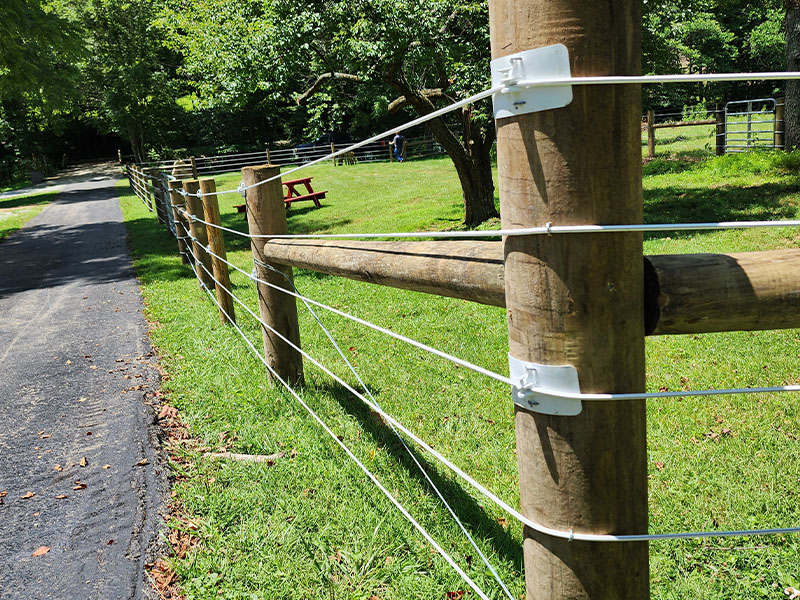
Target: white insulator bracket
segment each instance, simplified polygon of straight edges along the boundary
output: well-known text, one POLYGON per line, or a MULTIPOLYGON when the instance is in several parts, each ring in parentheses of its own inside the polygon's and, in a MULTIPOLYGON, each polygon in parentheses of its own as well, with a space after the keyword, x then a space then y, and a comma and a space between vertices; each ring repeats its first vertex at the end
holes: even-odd
POLYGON ((582 410, 582 403, 580 399, 564 397, 564 394, 577 395, 581 394, 577 370, 572 366, 567 365, 561 366, 544 365, 520 360, 509 355, 510 378, 516 383, 512 386, 512 395, 514 403, 522 409, 543 414, 566 416, 574 416, 580 414, 582 410))
POLYGON ((507 118, 530 113, 564 107, 571 103, 573 98, 571 85, 567 84, 562 85, 530 86, 519 85, 520 82, 534 82, 538 80, 551 80, 571 77, 568 51, 565 45, 557 44, 508 55, 491 61, 491 74, 492 88, 501 85, 506 86, 499 92, 494 94, 493 98, 495 119, 507 118))

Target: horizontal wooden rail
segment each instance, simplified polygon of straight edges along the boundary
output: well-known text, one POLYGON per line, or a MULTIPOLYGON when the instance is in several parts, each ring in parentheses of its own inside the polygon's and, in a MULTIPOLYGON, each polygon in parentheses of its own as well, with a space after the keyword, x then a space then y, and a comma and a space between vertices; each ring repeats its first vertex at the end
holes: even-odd
MULTIPOLYGON (((740 330, 783 329, 800 327, 800 248, 774 251, 725 254, 650 255, 645 257, 645 321, 647 335, 682 334, 740 330)), ((266 259, 280 264, 392 287, 452 297, 495 306, 505 306, 502 243, 487 241, 447 241, 395 242, 307 240, 273 240, 264 245, 264 255, 266 259)))
POLYGON ((654 129, 682 127, 705 125, 713 125, 717 123, 716 119, 704 119, 706 120, 688 121, 669 122, 661 123, 657 123, 653 125, 654 129))

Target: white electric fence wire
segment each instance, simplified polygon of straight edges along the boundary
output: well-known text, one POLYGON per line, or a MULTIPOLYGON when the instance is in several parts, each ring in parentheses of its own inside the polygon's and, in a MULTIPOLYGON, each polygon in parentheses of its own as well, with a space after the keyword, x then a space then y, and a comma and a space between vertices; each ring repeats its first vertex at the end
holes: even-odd
MULTIPOLYGON (((390 428, 416 466, 452 517, 457 525, 510 600, 515 600, 513 595, 509 590, 499 574, 484 554, 442 493, 433 481, 427 471, 418 459, 415 453, 408 445, 395 426, 389 422, 390 428)), ((367 405, 374 410, 383 409, 380 405, 349 359, 344 353, 335 339, 311 305, 303 299, 304 305, 315 320, 366 394, 369 398, 367 405)), ((300 294, 294 281, 283 272, 268 264, 258 261, 259 265, 283 277, 296 293, 300 294)))
MULTIPOLYGON (((470 476, 432 447, 379 407, 375 406, 373 410, 437 459, 468 484, 509 514, 525 525, 544 534, 571 541, 614 542, 653 541, 658 540, 763 535, 800 532, 800 527, 790 528, 751 530, 719 531, 654 534, 619 535, 588 534, 554 529, 535 522, 523 515, 470 476)), ((231 294, 243 308, 263 325, 300 353, 311 362, 368 405, 368 400, 359 392, 304 351, 290 340, 265 323, 240 300, 231 294)), ((300 295, 255 277, 209 251, 210 254, 225 262, 251 279, 287 293, 301 299, 300 295)), ((676 397, 669 394, 678 394, 682 397, 688 395, 710 395, 717 390, 710 390, 700 393, 685 392, 665 393, 660 397, 676 397)), ((751 389, 740 390, 740 393, 759 391, 786 391, 781 389, 771 388, 751 389)), ((325 308, 322 304, 307 298, 310 303, 325 308)), ((725 393, 734 393, 729 390, 719 390, 725 393)), ((597 399, 614 399, 612 398, 593 398, 597 399)))
MULTIPOLYGON (((254 282, 261 283, 314 305, 408 344, 473 371, 487 376, 508 385, 515 384, 510 378, 494 372, 449 354, 390 330, 306 297, 256 277, 224 258, 218 255, 209 249, 209 254, 222 261, 235 270, 243 274, 254 282)), ((188 218, 193 218, 188 212, 181 210, 188 218)))
MULTIPOLYGON (((225 315, 228 321, 237 331, 245 341, 252 352, 267 368, 270 372, 295 398, 324 430, 342 449, 405 517, 476 593, 482 600, 490 600, 486 594, 460 567, 427 531, 391 493, 386 489, 372 472, 359 460, 347 446, 297 393, 269 364, 262 354, 258 351, 246 335, 219 303, 212 292, 206 288, 208 295, 217 306, 225 315)), ((196 277, 199 275, 193 265, 191 265, 196 277)), ((208 272, 200 260, 196 261, 208 272)), ((267 325, 259 319, 260 324, 267 325)))
POLYGON ((597 233, 685 231, 794 227, 800 227, 800 220, 760 221, 734 221, 695 223, 608 225, 554 225, 547 223, 543 226, 523 228, 474 231, 436 231, 369 233, 317 234, 282 234, 278 235, 266 234, 254 235, 208 222, 192 215, 188 218, 205 225, 251 239, 259 238, 268 239, 365 239, 388 238, 400 239, 405 238, 460 238, 473 239, 538 235, 597 233))
MULTIPOLYGON (((384 139, 392 133, 404 131, 445 115, 462 107, 489 97, 502 90, 504 86, 498 85, 423 116, 374 136, 351 145, 345 148, 312 160, 278 175, 235 190, 216 192, 219 194, 243 192, 296 172, 300 170, 332 159, 341 156, 364 146, 384 139)), ((196 196, 203 196, 199 192, 196 196)))
MULTIPOLYGON (((275 176, 235 190, 216 192, 216 194, 243 192, 296 172, 300 170, 340 156, 371 143, 382 140, 394 132, 401 132, 445 115, 466 105, 471 104, 500 93, 522 88, 548 87, 567 85, 629 84, 652 84, 720 81, 783 80, 800 79, 800 72, 760 72, 754 73, 688 74, 633 76, 606 76, 555 78, 535 80, 522 80, 500 84, 411 121, 404 125, 398 126, 367 139, 308 162, 275 176)), ((202 197, 202 192, 195 196, 202 197)))
MULTIPOLYGON (((554 397, 589 401, 642 400, 665 398, 676 398, 732 395, 736 394, 800 392, 800 385, 786 386, 754 387, 704 390, 628 393, 573 393, 543 388, 536 389, 539 393, 554 397)), ((493 372, 426 345, 422 343, 349 314, 256 277, 209 250, 209 254, 224 262, 250 279, 309 303, 421 349, 476 372, 511 386, 515 386, 519 383, 506 376, 493 372)))
POLYGON ((533 80, 520 80, 515 83, 519 87, 547 87, 567 85, 599 85, 622 84, 658 84, 681 83, 694 83, 728 81, 785 80, 793 80, 800 79, 800 71, 782 71, 779 72, 723 73, 689 74, 647 75, 635 76, 597 76, 548 78, 533 80))

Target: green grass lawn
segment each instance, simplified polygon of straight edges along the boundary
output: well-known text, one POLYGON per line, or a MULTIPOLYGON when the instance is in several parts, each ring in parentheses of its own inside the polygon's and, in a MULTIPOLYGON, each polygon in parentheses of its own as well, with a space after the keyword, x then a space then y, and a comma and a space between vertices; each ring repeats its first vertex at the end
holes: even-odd
POLYGON ((2 240, 21 227, 41 212, 56 196, 56 192, 47 192, 6 199, 0 198, 0 240, 2 240))
MULTIPOLYGON (((290 396, 268 382, 265 371, 231 327, 220 325, 215 308, 177 257, 176 244, 134 196, 121 186, 122 205, 155 343, 168 378, 163 389, 202 446, 182 449, 183 460, 174 464, 176 502, 190 515, 199 545, 184 558, 173 560, 182 589, 189 598, 283 598, 370 599, 444 598, 466 586, 290 396), (287 453, 271 465, 204 459, 201 451, 225 445, 249 454, 287 453)), ((795 395, 752 396, 655 401, 648 404, 651 533, 695 530, 780 527, 798 524, 800 480, 800 425, 795 395)), ((512 402, 506 387, 322 311, 321 315, 383 408, 512 505, 519 506, 512 402)), ((330 191, 320 210, 297 204, 288 212, 290 232, 349 232, 459 229, 462 202, 455 172, 447 158, 416 162, 309 168, 316 188, 330 191)), ((798 218, 798 157, 765 154, 697 160, 702 148, 676 141, 643 168, 645 213, 648 222, 778 218, 798 218)), ((306 295, 501 373, 508 369, 505 310, 296 270, 296 286, 306 295)), ((651 543, 652 598, 781 598, 783 588, 800 580, 797 535, 651 543)), ((503 595, 382 420, 308 363, 302 396, 354 452, 494 599, 503 595)), ((648 391, 798 383, 799 332, 790 330, 650 338, 647 342, 648 391)), ((520 526, 422 454, 420 458, 517 598, 524 592, 520 526)), ((792 229, 651 234, 645 241, 646 253, 725 252, 798 246, 800 239, 792 229)), ((309 313, 299 307, 303 348, 352 384, 356 383, 309 313)), ((248 241, 227 235, 228 258, 248 272, 252 267, 248 241)), ((223 224, 245 232, 244 218, 232 207, 243 199, 233 194, 220 196, 223 224)), ((244 276, 233 273, 233 291, 254 309, 256 292, 244 276)), ((238 321, 258 349, 261 336, 252 319, 237 308, 238 321)), ((217 179, 219 189, 234 189, 239 183, 238 173, 217 179)))

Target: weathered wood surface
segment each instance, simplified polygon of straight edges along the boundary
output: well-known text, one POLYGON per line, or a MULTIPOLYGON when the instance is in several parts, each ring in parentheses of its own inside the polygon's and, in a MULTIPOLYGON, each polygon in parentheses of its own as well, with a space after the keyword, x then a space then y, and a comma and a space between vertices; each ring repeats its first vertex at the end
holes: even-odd
POLYGON ((505 306, 502 246, 500 242, 472 241, 407 242, 327 240, 271 240, 263 250, 268 260, 283 264, 376 284, 463 299, 496 306, 505 306))
MULTIPOLYGON (((213 269, 210 255, 206 252, 205 248, 208 244, 208 237, 206 227, 203 223, 189 220, 189 227, 191 235, 194 239, 191 245, 193 254, 196 259, 196 269, 200 284, 209 290, 213 289, 214 283, 212 277, 213 269)), ((199 182, 195 180, 186 180, 183 187, 188 194, 185 198, 186 210, 190 215, 203 218, 203 208, 201 199, 195 195, 199 192, 199 182)))
MULTIPOLYGON (((504 241, 506 295, 510 354, 521 360, 551 365, 572 365, 577 369, 582 392, 638 392, 645 389, 642 234, 579 235, 510 237, 504 241)), ((558 224, 642 223, 641 150, 641 90, 639 85, 573 86, 573 102, 566 107, 497 121, 498 176, 503 228, 528 227, 550 221, 558 224)), ((645 402, 585 402, 581 415, 566 417, 543 415, 516 408, 516 429, 522 513, 545 526, 582 533, 644 533, 648 526, 645 402)), ((568 48, 573 76, 641 74, 641 1, 635 0, 489 0, 492 58, 561 42, 568 48)), ((528 600, 638 599, 649 598, 648 543, 593 543, 561 540, 525 529, 523 547, 528 600)))
POLYGON ((173 214, 178 245, 178 250, 180 254, 182 264, 189 264, 190 260, 187 243, 188 237, 188 226, 182 213, 179 211, 179 207, 183 208, 184 202, 183 198, 179 192, 184 189, 181 181, 171 180, 168 185, 173 214))
MULTIPOLYGON (((800 328, 800 248, 773 251, 730 254, 651 255, 645 257, 643 282, 646 335, 683 334, 739 330, 800 328)), ((451 297, 505 308, 505 296, 502 243, 489 241, 468 241, 385 242, 338 240, 294 240, 281 239, 268 241, 262 252, 268 261, 375 284, 451 297)))
MULTIPOLYGON (((231 287, 228 264, 223 261, 227 258, 225 247, 223 231, 215 227, 207 226, 206 228, 209 246, 214 255, 211 255, 215 289, 217 301, 220 305, 219 314, 221 322, 235 322, 235 310, 233 298, 228 291, 231 287)), ((204 220, 215 225, 221 224, 215 180, 211 179, 201 179, 200 183, 204 220)))
MULTIPOLYGON (((276 180, 252 188, 246 191, 246 209, 250 235, 279 235, 288 233, 281 180, 276 180)), ((296 301, 294 297, 263 283, 257 283, 261 319, 271 327, 299 347, 300 339, 296 301)), ((270 329, 262 326, 262 335, 266 360, 281 378, 293 385, 303 383, 303 369, 302 356, 270 329)), ((251 238, 251 245, 258 278, 276 286, 293 291, 293 272, 290 266, 276 266, 277 272, 264 266, 267 261, 264 254, 265 238, 251 238)), ((246 187, 278 175, 281 169, 276 166, 243 167, 242 178, 246 187)))
POLYGON ((742 330, 778 329, 800 327, 800 248, 770 251, 728 254, 659 255, 646 257, 646 305, 648 312, 648 324, 653 334, 679 334, 742 330))

